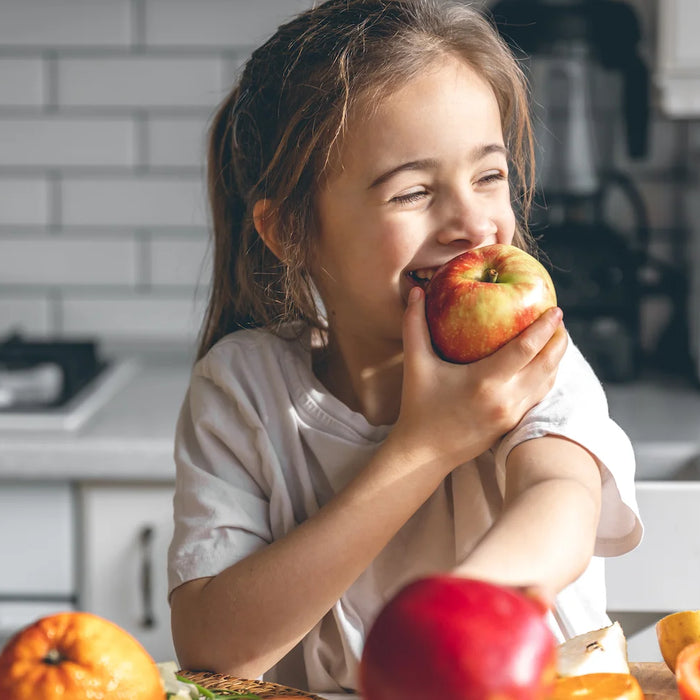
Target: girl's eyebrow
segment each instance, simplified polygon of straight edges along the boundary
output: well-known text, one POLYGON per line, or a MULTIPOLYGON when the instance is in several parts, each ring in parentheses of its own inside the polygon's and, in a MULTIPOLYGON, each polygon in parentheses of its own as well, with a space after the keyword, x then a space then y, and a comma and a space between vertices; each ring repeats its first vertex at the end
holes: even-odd
POLYGON ((398 173, 406 171, 433 169, 439 165, 437 159, 429 158, 406 162, 390 169, 380 175, 370 184, 368 189, 372 189, 382 184, 398 173))
MULTIPOLYGON (((438 160, 433 158, 426 158, 403 163, 384 172, 372 181, 367 189, 372 189, 382 184, 398 173, 406 171, 433 169, 438 166, 438 160)), ((468 159, 472 162, 478 161, 492 153, 499 153, 508 158, 509 153, 507 148, 499 143, 490 143, 477 146, 473 148, 468 159)))
POLYGON ((507 158, 509 157, 509 151, 505 146, 499 143, 490 143, 474 148, 471 155, 472 161, 477 161, 492 153, 499 153, 503 155, 507 158))

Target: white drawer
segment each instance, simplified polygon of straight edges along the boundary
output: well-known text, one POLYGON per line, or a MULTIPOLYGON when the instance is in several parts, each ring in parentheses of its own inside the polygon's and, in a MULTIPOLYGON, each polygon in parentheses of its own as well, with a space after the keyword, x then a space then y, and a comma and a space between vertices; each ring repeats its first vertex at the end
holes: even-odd
POLYGON ((70 484, 7 483, 3 481, 0 485, 0 560, 2 567, 0 578, 0 600, 4 596, 15 598, 25 596, 34 598, 43 597, 73 599, 76 592, 73 497, 70 484))
POLYGON ((0 648, 6 643, 13 634, 33 622, 45 616, 74 609, 73 603, 64 602, 42 601, 0 602, 0 648))
POLYGON ((700 482, 673 482, 638 482, 637 487, 637 498, 645 530, 643 540, 637 549, 620 557, 606 559, 608 610, 645 612, 696 609, 700 606, 698 583, 700 579, 700 534, 698 530, 698 513, 700 509, 700 482))

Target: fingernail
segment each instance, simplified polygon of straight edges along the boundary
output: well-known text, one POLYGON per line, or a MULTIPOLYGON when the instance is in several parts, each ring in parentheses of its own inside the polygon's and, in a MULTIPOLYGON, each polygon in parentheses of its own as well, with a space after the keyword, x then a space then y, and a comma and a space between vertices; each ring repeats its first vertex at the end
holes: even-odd
POLYGON ((415 286, 410 289, 408 297, 408 302, 413 303, 417 302, 420 298, 421 294, 421 290, 420 287, 415 286))

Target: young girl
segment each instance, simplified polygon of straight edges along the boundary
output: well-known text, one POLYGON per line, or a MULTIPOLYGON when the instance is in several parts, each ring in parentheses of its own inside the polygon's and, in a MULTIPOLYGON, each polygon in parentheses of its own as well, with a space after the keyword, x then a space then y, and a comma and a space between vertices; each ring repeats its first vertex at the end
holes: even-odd
POLYGON ((366 633, 383 603, 413 577, 441 572, 539 588, 554 601, 551 623, 560 640, 607 624, 602 558, 632 549, 642 536, 634 495, 634 460, 629 440, 609 418, 602 387, 563 329, 560 310, 552 309, 497 353, 468 366, 445 363, 433 353, 424 314, 424 286, 435 268, 465 250, 497 242, 529 247, 525 224, 532 188, 532 142, 523 75, 489 23, 467 5, 440 0, 328 0, 285 25, 253 55, 212 125, 208 168, 215 237, 214 280, 199 355, 177 429, 175 531, 169 557, 173 634, 181 666, 275 681, 318 692, 352 691, 366 633))

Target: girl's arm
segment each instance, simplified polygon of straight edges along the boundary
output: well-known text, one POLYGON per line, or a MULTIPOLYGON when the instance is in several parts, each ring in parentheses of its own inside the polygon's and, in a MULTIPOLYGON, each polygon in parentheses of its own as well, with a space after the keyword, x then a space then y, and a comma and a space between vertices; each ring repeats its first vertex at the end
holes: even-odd
POLYGON ((601 501, 601 480, 598 466, 593 457, 579 445, 560 437, 546 436, 521 443, 511 451, 506 464, 506 489, 504 510, 494 525, 456 571, 461 575, 492 580, 506 584, 534 586, 550 598, 583 573, 593 553, 601 501))
POLYGON ((316 514, 285 536, 213 577, 194 580, 177 587, 171 598, 173 635, 181 666, 192 669, 205 669, 245 677, 257 677, 271 667, 311 630, 454 467, 484 452, 550 390, 567 343, 558 312, 548 313, 496 354, 470 366, 449 365, 433 354, 425 321, 422 293, 412 294, 404 321, 404 382, 399 419, 389 436, 357 476, 316 514))
POLYGON ((247 678, 256 678, 282 658, 328 611, 404 523, 441 482, 442 472, 428 455, 411 454, 391 435, 366 466, 350 484, 317 513, 287 535, 230 567, 215 577, 191 581, 176 588, 171 597, 173 634, 180 664, 188 669, 205 669, 247 678))

